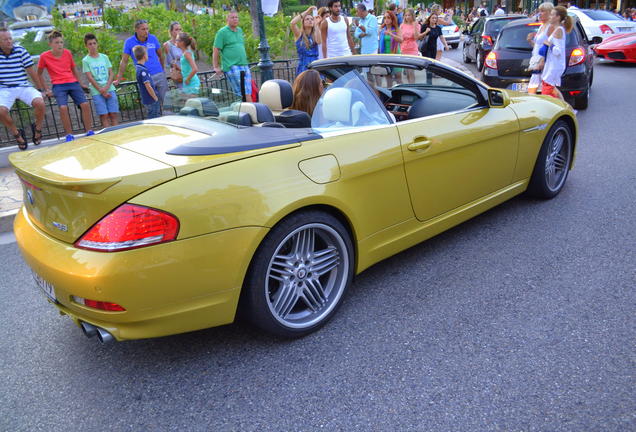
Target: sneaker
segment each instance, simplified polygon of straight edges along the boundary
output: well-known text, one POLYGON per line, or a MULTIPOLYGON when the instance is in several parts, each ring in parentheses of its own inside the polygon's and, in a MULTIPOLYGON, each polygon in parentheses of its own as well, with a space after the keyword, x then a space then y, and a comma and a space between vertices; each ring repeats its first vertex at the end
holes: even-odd
POLYGON ((95 135, 95 132, 93 130, 89 130, 88 133, 87 131, 85 136, 90 136, 95 135))
POLYGON ((66 136, 66 140, 64 141, 68 142, 76 140, 75 139, 74 135, 70 134, 66 136))

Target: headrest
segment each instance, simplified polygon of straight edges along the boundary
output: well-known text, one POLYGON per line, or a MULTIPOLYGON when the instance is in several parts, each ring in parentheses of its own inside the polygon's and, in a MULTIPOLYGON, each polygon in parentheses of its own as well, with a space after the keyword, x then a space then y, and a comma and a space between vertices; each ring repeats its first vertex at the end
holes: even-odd
POLYGON ((293 92, 291 84, 285 80, 277 79, 272 79, 263 83, 259 92, 259 101, 269 107, 273 111, 280 111, 285 109, 292 105, 293 101, 293 92))
POLYGON ((276 121, 284 125, 288 128, 306 128, 311 127, 311 118, 307 112, 298 110, 286 110, 275 116, 276 121))
POLYGON ((194 116, 198 117, 200 116, 199 111, 195 108, 193 107, 185 106, 179 110, 179 115, 184 116, 194 116))
POLYGON ((275 122, 274 116, 268 106, 261 103, 244 102, 240 104, 239 111, 249 114, 252 124, 258 124, 266 122, 275 122))
POLYGON ((251 118, 249 114, 244 112, 230 112, 228 113, 224 113, 221 117, 221 119, 229 123, 238 125, 247 126, 252 126, 251 118))
POLYGON ((185 107, 190 107, 195 109, 198 111, 198 115, 202 117, 210 117, 208 116, 216 117, 219 115, 219 111, 217 107, 213 101, 209 99, 204 97, 198 98, 192 98, 188 99, 185 103, 185 107))
POLYGON ((322 95, 322 114, 325 120, 332 121, 350 124, 350 113, 352 93, 349 89, 339 87, 337 88, 330 88, 322 95))

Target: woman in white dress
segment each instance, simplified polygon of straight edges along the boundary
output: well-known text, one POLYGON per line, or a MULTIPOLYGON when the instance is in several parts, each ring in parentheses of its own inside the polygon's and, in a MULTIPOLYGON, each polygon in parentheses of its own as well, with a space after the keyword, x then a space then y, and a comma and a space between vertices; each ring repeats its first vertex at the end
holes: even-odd
MULTIPOLYGON (((536 33, 530 32, 528 35, 528 41, 533 47, 532 55, 535 59, 539 54, 539 50, 548 37, 548 30, 550 26, 550 19, 551 13, 554 8, 554 4, 550 2, 544 2, 538 7, 539 17, 539 22, 542 23, 536 33)), ((544 64, 543 62, 539 62, 533 70, 528 86, 527 90, 529 94, 536 94, 538 88, 541 83, 541 75, 544 64)))
POLYGON ((543 45, 548 47, 546 57, 545 65, 541 76, 542 82, 542 94, 551 96, 563 100, 563 97, 557 87, 561 85, 561 79, 566 67, 566 32, 569 33, 573 27, 573 23, 572 19, 567 13, 567 8, 560 6, 556 6, 551 14, 550 23, 553 30, 548 38, 543 45))

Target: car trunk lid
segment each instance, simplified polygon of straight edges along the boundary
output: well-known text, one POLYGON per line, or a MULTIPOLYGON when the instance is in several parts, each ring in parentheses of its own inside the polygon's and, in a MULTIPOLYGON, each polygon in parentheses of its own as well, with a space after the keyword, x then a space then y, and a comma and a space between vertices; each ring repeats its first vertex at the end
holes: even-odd
POLYGON ((15 168, 23 187, 23 202, 31 220, 42 230, 54 238, 70 243, 74 242, 89 228, 109 212, 132 197, 150 188, 176 177, 174 168, 164 163, 117 146, 106 145, 92 138, 83 138, 73 142, 26 152, 15 153, 10 156, 10 161, 15 168))

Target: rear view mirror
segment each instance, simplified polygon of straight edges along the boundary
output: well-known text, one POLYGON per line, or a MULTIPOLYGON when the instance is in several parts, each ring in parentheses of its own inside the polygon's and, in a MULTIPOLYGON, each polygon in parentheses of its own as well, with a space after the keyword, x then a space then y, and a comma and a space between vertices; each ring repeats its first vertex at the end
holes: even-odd
POLYGON ((490 107, 504 107, 508 106, 509 102, 510 102, 508 96, 504 91, 496 89, 489 89, 488 92, 489 103, 490 107))
POLYGON ((603 42, 603 41, 602 37, 598 36, 594 36, 591 41, 591 44, 599 44, 603 42))

